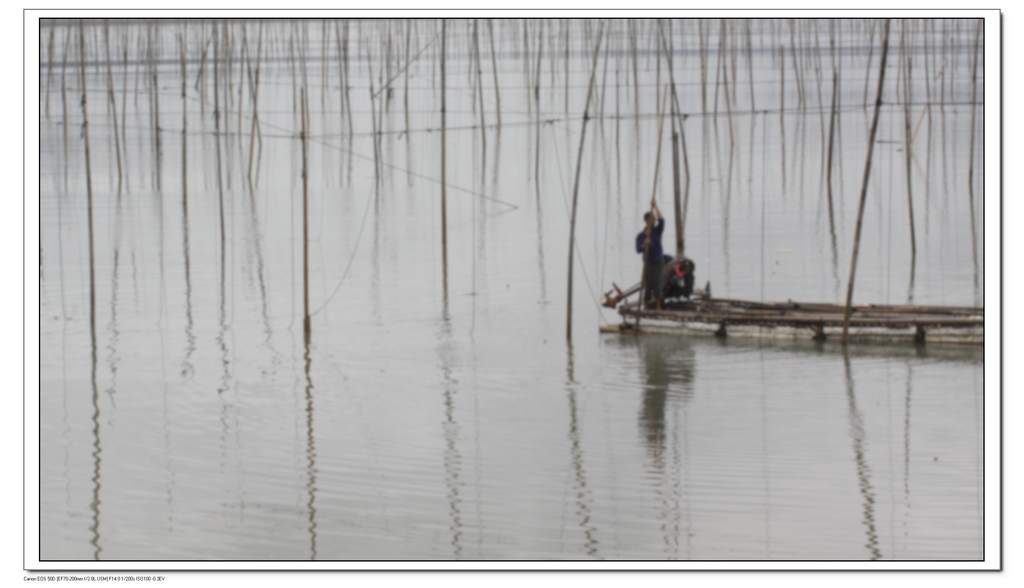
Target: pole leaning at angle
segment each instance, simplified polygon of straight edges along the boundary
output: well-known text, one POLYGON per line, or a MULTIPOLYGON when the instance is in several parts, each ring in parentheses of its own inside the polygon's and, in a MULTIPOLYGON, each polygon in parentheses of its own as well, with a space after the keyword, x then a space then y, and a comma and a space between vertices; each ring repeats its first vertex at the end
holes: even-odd
POLYGON ((873 150, 876 137, 883 91, 885 72, 889 43, 890 20, 886 18, 884 32, 879 76, 873 117, 868 140, 868 148, 862 183, 857 221, 855 231, 854 241, 843 322, 842 341, 845 345, 848 339, 848 332, 855 278, 866 198, 871 168, 873 150))
POLYGON ((604 24, 602 20, 592 58, 592 69, 584 108, 574 181, 570 223, 570 231, 568 251, 568 263, 567 312, 566 333, 567 341, 572 342, 572 311, 573 289, 573 261, 576 217, 578 206, 578 197, 583 150, 585 143, 586 130, 590 111, 590 104, 594 86, 599 51, 604 32, 604 24))

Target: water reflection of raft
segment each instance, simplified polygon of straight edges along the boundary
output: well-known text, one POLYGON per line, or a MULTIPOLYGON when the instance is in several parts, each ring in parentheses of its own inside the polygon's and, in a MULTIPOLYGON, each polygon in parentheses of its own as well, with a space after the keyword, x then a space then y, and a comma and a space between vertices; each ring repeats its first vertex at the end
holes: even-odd
MULTIPOLYGON (((768 303, 731 299, 695 298, 691 300, 666 301, 661 308, 640 308, 636 301, 616 304, 623 324, 601 327, 603 332, 621 332, 637 329, 654 332, 677 331, 704 331, 720 337, 733 336, 808 338, 816 340, 837 340, 841 337, 845 306, 835 304, 794 302, 768 303)), ((849 341, 905 341, 919 343, 943 343, 982 344, 984 340, 984 309, 973 307, 903 305, 859 305, 852 307, 849 331, 849 341)))

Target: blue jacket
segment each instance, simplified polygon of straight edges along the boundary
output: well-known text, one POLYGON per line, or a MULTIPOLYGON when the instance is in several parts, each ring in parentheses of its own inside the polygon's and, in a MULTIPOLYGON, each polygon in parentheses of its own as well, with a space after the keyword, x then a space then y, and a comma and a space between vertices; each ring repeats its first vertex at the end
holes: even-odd
MULTIPOLYGON (((659 218, 651 232, 650 246, 646 256, 644 256, 644 263, 661 261, 663 257, 663 250, 661 241, 665 223, 664 218, 659 218)), ((644 245, 646 237, 645 231, 640 231, 636 238, 636 250, 638 254, 644 254, 644 245)))

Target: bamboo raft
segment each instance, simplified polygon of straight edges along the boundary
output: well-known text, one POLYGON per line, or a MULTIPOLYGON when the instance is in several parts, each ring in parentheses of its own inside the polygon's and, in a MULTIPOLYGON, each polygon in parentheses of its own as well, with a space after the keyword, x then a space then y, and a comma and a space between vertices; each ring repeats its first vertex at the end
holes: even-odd
MULTIPOLYGON (((622 302, 628 295, 616 289, 606 295, 605 306, 617 309, 623 320, 622 324, 601 327, 602 332, 648 331, 653 332, 702 332, 721 337, 809 338, 818 341, 841 338, 845 306, 836 304, 794 302, 764 303, 744 300, 712 298, 698 295, 691 300, 667 301, 660 308, 641 308, 637 302, 622 302)), ((849 331, 849 342, 891 342, 904 341, 922 345, 926 343, 943 343, 979 345, 984 343, 984 308, 974 307, 871 304, 852 306, 849 331)))

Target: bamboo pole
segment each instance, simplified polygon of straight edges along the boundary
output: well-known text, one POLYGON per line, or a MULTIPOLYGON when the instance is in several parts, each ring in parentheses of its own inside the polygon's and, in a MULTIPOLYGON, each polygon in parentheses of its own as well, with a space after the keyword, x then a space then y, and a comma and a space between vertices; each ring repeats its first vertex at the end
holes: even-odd
POLYGON ((916 265, 916 245, 915 224, 912 191, 912 144, 910 104, 912 99, 911 58, 906 37, 906 31, 909 20, 901 20, 901 42, 904 61, 903 91, 905 144, 904 152, 905 156, 907 197, 909 226, 911 249, 911 284, 913 281, 916 265))
POLYGON ((785 198, 786 186, 786 164, 785 125, 784 117, 785 107, 785 53, 784 46, 780 44, 779 48, 780 80, 780 108, 779 113, 781 145, 781 175, 783 198, 785 198))
POLYGON ((224 279, 226 268, 225 256, 226 244, 223 184, 222 160, 220 142, 220 122, 221 118, 220 101, 220 58, 219 54, 220 48, 220 37, 216 24, 213 31, 214 61, 214 119, 215 123, 214 134, 216 161, 218 196, 218 205, 220 248, 220 289, 222 301, 224 293, 224 279))
POLYGON ((753 59, 752 40, 751 21, 749 18, 746 23, 747 48, 748 74, 750 91, 751 111, 752 115, 756 111, 753 72, 753 59))
POLYGON ((500 134, 501 122, 501 107, 498 75, 494 40, 493 23, 493 19, 487 19, 492 65, 492 69, 495 97, 496 121, 498 131, 500 134))
MULTIPOLYGON (((246 21, 242 21, 240 25, 242 32, 242 43, 239 51, 238 74, 238 90, 236 116, 236 134, 237 138, 236 142, 239 153, 239 170, 241 170, 242 164, 241 160, 242 156, 243 138, 242 126, 244 105, 243 103, 246 72, 251 68, 250 63, 248 39, 248 27, 246 21)), ((246 176, 248 179, 248 171, 246 171, 246 176)))
POLYGON ((187 69, 186 50, 188 39, 187 21, 185 21, 185 28, 183 37, 179 36, 180 50, 181 86, 182 118, 182 132, 181 139, 182 143, 181 160, 182 186, 182 200, 183 218, 187 220, 187 95, 186 91, 187 85, 187 69))
MULTIPOLYGON (((608 78, 608 72, 609 54, 611 43, 606 43, 604 49, 603 67, 601 77, 602 81, 599 99, 598 118, 604 119, 605 98, 608 78)), ((552 82, 552 88, 555 86, 552 82)))
POLYGON ((524 87, 526 95, 525 97, 530 115, 531 114, 533 105, 530 99, 530 90, 531 86, 530 75, 530 59, 528 21, 523 18, 522 25, 523 61, 524 87))
POLYGON ((873 51, 874 47, 873 43, 877 21, 873 21, 869 32, 868 47, 869 49, 867 62, 865 72, 865 82, 863 92, 863 107, 865 111, 868 106, 868 94, 870 82, 870 71, 873 58, 873 51))
POLYGON ((679 133, 673 128, 672 136, 673 158, 673 188, 676 238, 676 257, 677 261, 682 261, 684 254, 684 230, 682 217, 680 175, 679 162, 680 155, 679 142, 679 133))
POLYGON ((444 305, 447 309, 448 297, 447 211, 446 152, 446 113, 447 109, 446 96, 446 45, 447 41, 446 32, 446 19, 441 20, 441 53, 440 57, 441 65, 440 75, 441 81, 441 210, 442 236, 442 261, 443 293, 444 305))
POLYGON ((634 135, 639 138, 639 118, 640 114, 639 79, 638 53, 637 44, 637 33, 634 19, 628 21, 633 74, 634 88, 634 135))
POLYGON ((789 22, 791 51, 790 54, 793 65, 794 75, 794 81, 797 89, 798 99, 798 106, 803 112, 805 99, 804 100, 803 80, 797 58, 797 46, 796 42, 795 31, 797 19, 790 19, 789 22))
POLYGON ((65 34, 61 70, 61 89, 62 115, 63 161, 63 167, 64 191, 68 191, 68 120, 67 90, 66 83, 67 75, 66 75, 68 51, 68 46, 70 35, 70 28, 65 34))
POLYGON ((827 154, 826 178, 827 188, 828 210, 830 227, 834 236, 834 215, 832 174, 833 168, 833 155, 835 139, 835 121, 838 115, 837 110, 838 79, 837 72, 833 69, 833 78, 831 108, 829 123, 827 154))
POLYGON ((889 45, 890 19, 885 19, 882 46, 881 60, 873 117, 868 140, 868 148, 862 182, 858 215, 855 230, 854 240, 843 325, 842 342, 846 343, 848 339, 848 333, 857 264, 864 211, 871 169, 872 157, 876 138, 884 85, 885 69, 889 45))
POLYGON ((534 158, 534 177, 539 195, 540 173, 540 131, 541 125, 540 93, 543 45, 543 40, 544 20, 540 20, 538 26, 536 48, 536 64, 534 72, 534 80, 533 93, 535 105, 536 124, 535 135, 534 158))
POLYGON ((125 176, 125 187, 130 192, 130 185, 129 162, 127 140, 124 135, 126 127, 127 101, 127 91, 129 74, 128 73, 128 43, 126 38, 122 48, 122 72, 123 70, 121 123, 122 135, 125 145, 123 153, 125 176))
POLYGON ((479 19, 474 19, 472 26, 476 72, 476 86, 478 101, 480 121, 481 151, 481 157, 482 167, 481 178, 485 178, 486 163, 487 159, 486 152, 487 145, 483 90, 482 71, 482 67, 480 53, 478 26, 479 19))
POLYGON ((701 111, 704 119, 706 120, 707 108, 707 76, 708 62, 707 51, 708 51, 703 19, 697 19, 698 29, 698 36, 700 63, 701 81, 701 111))
POLYGON ((52 25, 49 28, 49 32, 47 46, 47 69, 45 89, 45 119, 50 120, 50 90, 53 73, 54 42, 56 26, 52 25))
POLYGON ((251 100, 252 105, 247 175, 250 187, 251 189, 254 183, 252 178, 255 146, 259 121, 258 115, 259 109, 258 103, 260 79, 260 65, 262 58, 263 22, 260 21, 258 31, 256 65, 254 71, 250 63, 249 71, 251 100))
POLYGON ((570 38, 571 20, 567 19, 563 19, 564 33, 564 91, 563 95, 564 99, 564 114, 568 118, 569 104, 569 88, 571 75, 570 62, 570 38))
POLYGON ((591 97, 594 89, 599 51, 603 37, 605 24, 602 20, 593 53, 592 66, 581 127, 580 141, 578 147, 576 167, 574 179, 572 203, 570 221, 570 231, 568 251, 567 311, 566 335, 568 343, 572 341, 572 314, 573 271, 574 265, 573 261, 575 238, 575 224, 578 207, 578 199, 582 159, 585 142, 586 130, 589 119, 591 97))
POLYGON ((90 334, 94 358, 96 345, 96 300, 94 246, 94 226, 92 181, 87 100, 87 85, 85 71, 85 63, 86 59, 84 28, 83 20, 78 20, 79 34, 79 74, 82 88, 81 101, 81 107, 83 119, 82 126, 82 134, 84 145, 87 203, 88 243, 89 269, 89 300, 90 334))
POLYGON ((975 38, 971 80, 971 122, 970 126, 971 136, 969 151, 968 185, 972 251, 972 258, 974 266, 974 285, 977 292, 979 280, 977 234, 974 202, 975 198, 974 189, 974 169, 976 134, 975 130, 976 126, 977 78, 979 50, 984 23, 984 19, 979 19, 975 38))
POLYGON ((349 138, 353 137, 353 117, 351 107, 350 88, 351 90, 349 62, 350 20, 345 20, 345 36, 342 48, 343 52, 344 72, 345 79, 344 82, 344 89, 346 108, 346 115, 348 120, 349 138))
MULTIPOLYGON (((685 210, 680 203, 680 134, 682 134, 683 155, 685 159, 685 134, 680 113, 678 97, 674 75, 674 58, 670 43, 671 33, 667 41, 659 23, 660 50, 665 52, 668 69, 671 92, 671 98, 670 107, 672 123, 673 161, 673 184, 676 242, 676 258, 681 261, 684 255, 685 247, 684 235, 685 227, 685 210)), ((685 164, 686 192, 688 200, 689 182, 689 168, 687 160, 685 164)))
POLYGON ((379 189, 382 179, 380 156, 378 145, 378 139, 379 133, 377 117, 377 111, 373 76, 372 59, 367 48, 366 54, 369 84, 369 93, 371 113, 371 137, 373 142, 374 154, 374 180, 375 192, 379 189))
POLYGON ((122 189, 123 177, 121 154, 122 150, 118 130, 118 122, 117 109, 112 71, 109 38, 109 21, 105 19, 103 32, 106 58, 107 80, 107 91, 109 104, 112 112, 113 127, 113 131, 118 177, 117 191, 119 195, 122 189))
POLYGON ((194 85, 194 87, 199 93, 200 110, 201 118, 205 118, 206 82, 205 76, 207 56, 208 51, 211 41, 206 38, 206 28, 205 23, 201 25, 200 34, 200 38, 203 46, 199 58, 199 66, 194 85))
MULTIPOLYGON (((403 101, 406 132, 408 133, 410 126, 409 97, 409 70, 411 66, 410 58, 411 36, 411 20, 406 20, 405 48, 404 86, 403 91, 403 101)), ((409 143, 407 135, 407 145, 409 143)))
POLYGON ((153 52, 153 29, 151 25, 148 38, 149 48, 149 59, 151 83, 152 117, 154 138, 156 185, 157 191, 161 190, 162 181, 160 159, 161 159, 160 120, 159 93, 159 81, 155 56, 153 52))
POLYGON ((305 341, 309 341, 311 331, 309 297, 309 254, 308 250, 309 242, 308 222, 309 218, 308 205, 308 148, 307 144, 308 136, 308 98, 305 85, 301 90, 301 128, 300 135, 302 154, 303 211, 303 325, 305 341))

